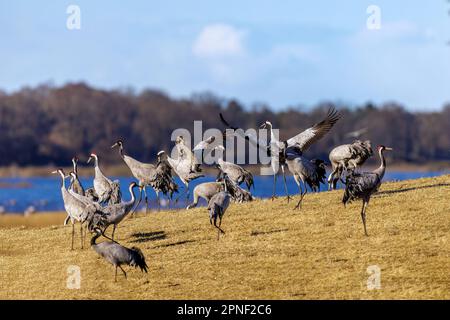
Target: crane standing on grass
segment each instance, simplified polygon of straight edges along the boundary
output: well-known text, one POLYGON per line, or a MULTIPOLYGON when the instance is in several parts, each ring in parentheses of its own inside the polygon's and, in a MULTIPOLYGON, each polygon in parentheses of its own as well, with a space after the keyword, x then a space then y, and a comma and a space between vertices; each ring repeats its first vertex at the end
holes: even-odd
POLYGON ((372 172, 365 172, 359 173, 353 172, 348 175, 346 179, 346 184, 343 199, 342 201, 345 205, 350 202, 357 199, 362 199, 363 203, 361 214, 365 235, 368 236, 366 225, 366 209, 369 202, 371 195, 377 191, 381 185, 385 173, 386 163, 384 155, 384 151, 390 151, 394 149, 381 145, 377 147, 379 156, 381 161, 380 167, 372 172))
POLYGON ((123 140, 119 140, 110 147, 112 148, 119 147, 119 152, 121 157, 125 163, 129 168, 132 174, 139 182, 140 196, 137 206, 139 206, 142 199, 142 192, 145 196, 146 212, 148 212, 148 197, 146 187, 149 186, 154 190, 157 196, 158 208, 160 208, 160 202, 159 193, 161 192, 164 194, 168 193, 170 188, 173 181, 166 173, 158 169, 155 165, 148 163, 144 163, 137 160, 129 156, 124 154, 123 147, 123 140))
POLYGON ((304 157, 299 147, 291 146, 286 149, 286 161, 289 170, 293 175, 295 181, 299 188, 300 194, 300 199, 294 209, 300 208, 304 197, 306 195, 308 186, 314 191, 320 191, 320 183, 325 183, 326 173, 325 163, 319 159, 315 159, 309 160, 304 157), (304 188, 302 189, 302 183, 304 188))

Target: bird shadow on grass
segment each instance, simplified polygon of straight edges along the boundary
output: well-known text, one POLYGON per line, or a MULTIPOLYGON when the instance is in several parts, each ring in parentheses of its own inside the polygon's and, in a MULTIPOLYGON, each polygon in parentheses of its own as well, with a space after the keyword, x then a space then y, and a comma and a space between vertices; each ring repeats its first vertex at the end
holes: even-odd
POLYGON ((173 246, 182 245, 184 244, 196 242, 196 240, 182 240, 184 241, 180 241, 172 243, 163 244, 153 247, 156 248, 169 247, 173 246))
POLYGON ((394 190, 390 190, 378 192, 375 196, 375 197, 379 196, 395 194, 400 193, 407 192, 415 190, 426 189, 433 188, 450 186, 450 184, 448 183, 440 183, 438 184, 430 185, 426 185, 417 187, 413 187, 402 189, 394 190))
POLYGON ((141 243, 145 242, 161 240, 166 239, 166 235, 164 231, 158 231, 154 232, 138 232, 131 235, 131 237, 135 238, 137 239, 130 241, 133 243, 141 243))
POLYGON ((288 229, 275 229, 277 230, 263 231, 259 231, 255 230, 251 232, 251 236, 255 236, 269 234, 275 233, 288 231, 288 229))

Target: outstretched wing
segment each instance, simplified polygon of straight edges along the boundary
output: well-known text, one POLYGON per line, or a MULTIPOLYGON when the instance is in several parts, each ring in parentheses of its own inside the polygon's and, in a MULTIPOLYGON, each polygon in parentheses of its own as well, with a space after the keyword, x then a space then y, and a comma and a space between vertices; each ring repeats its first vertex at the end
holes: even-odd
MULTIPOLYGON (((248 134, 243 136, 243 138, 253 145, 260 149, 265 150, 266 154, 270 155, 270 147, 267 142, 268 141, 260 140, 256 139, 258 138, 248 134)), ((223 113, 219 113, 219 114, 221 121, 226 127, 238 132, 241 132, 237 130, 240 128, 233 126, 227 121, 225 119, 222 114, 223 113)))
POLYGON ((305 151, 314 143, 319 140, 327 134, 338 120, 341 118, 341 114, 333 108, 330 108, 327 115, 325 119, 311 127, 305 130, 299 134, 287 140, 287 146, 297 145, 301 151, 305 151))

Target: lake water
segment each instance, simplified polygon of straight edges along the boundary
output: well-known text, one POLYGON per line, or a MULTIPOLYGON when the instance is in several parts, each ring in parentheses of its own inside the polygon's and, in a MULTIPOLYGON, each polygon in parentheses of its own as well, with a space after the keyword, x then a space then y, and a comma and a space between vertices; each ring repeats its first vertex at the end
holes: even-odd
MULTIPOLYGON (((51 177, 15 178, 0 178, 0 204, 2 211, 13 213, 22 213, 28 208, 32 206, 37 211, 49 211, 64 210, 63 204, 60 191, 60 178, 55 175, 51 177)), ((255 176, 255 189, 251 190, 253 195, 257 197, 264 198, 272 197, 273 176, 255 176)), ((387 172, 383 181, 403 180, 437 176, 450 173, 448 172, 405 172, 387 172)), ((112 177, 120 181, 124 200, 128 200, 130 196, 128 192, 128 184, 134 180, 130 177, 112 177)), ((292 176, 288 175, 287 180, 288 190, 290 194, 298 194, 298 188, 292 176)), ((194 187, 200 183, 214 180, 215 176, 208 176, 193 181, 190 186, 190 197, 192 200, 192 191, 194 187)), ((283 181, 282 176, 278 176, 277 183, 277 195, 284 195, 283 181)), ((156 196, 152 190, 148 188, 147 192, 151 200, 149 205, 156 208, 156 196)), ((81 178, 82 183, 85 188, 92 186, 92 178, 81 178)), ((175 207, 185 207, 185 201, 183 197, 175 207)), ((322 191, 326 190, 326 186, 322 186, 322 191)), ((203 200, 200 200, 200 204, 205 204, 203 200)), ((177 178, 177 183, 181 186, 180 182, 177 178)), ((180 187, 181 191, 184 189, 180 187)))

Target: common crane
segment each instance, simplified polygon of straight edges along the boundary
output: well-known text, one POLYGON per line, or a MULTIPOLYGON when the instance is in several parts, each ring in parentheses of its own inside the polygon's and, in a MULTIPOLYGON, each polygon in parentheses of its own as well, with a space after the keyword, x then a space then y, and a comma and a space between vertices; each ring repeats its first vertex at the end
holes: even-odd
POLYGON ((341 145, 336 147, 330 152, 329 157, 332 168, 332 171, 328 177, 328 181, 329 189, 336 189, 337 182, 341 179, 343 170, 352 171, 361 166, 362 166, 367 159, 372 156, 373 152, 372 150, 370 141, 368 140, 364 141, 356 140, 351 144, 347 144, 341 145))
POLYGON ((385 173, 386 165, 386 161, 384 155, 384 151, 390 151, 394 149, 380 145, 377 148, 381 163, 379 168, 378 168, 372 172, 361 172, 363 173, 351 172, 346 178, 346 184, 343 199, 342 201, 345 205, 350 202, 357 199, 362 199, 363 205, 361 211, 361 216, 364 228, 365 235, 368 236, 366 225, 366 209, 372 194, 378 191, 385 173))
POLYGON ((319 191, 320 187, 320 183, 325 183, 326 173, 325 163, 321 160, 317 159, 309 160, 303 157, 300 147, 294 146, 289 146, 285 152, 286 162, 289 170, 293 175, 295 181, 299 188, 300 195, 300 199, 294 209, 294 210, 300 208, 304 197, 306 195, 308 186, 314 191, 319 191), (304 188, 302 189, 302 183, 304 188))
POLYGON ((271 136, 270 148, 271 164, 274 171, 274 191, 272 199, 275 197, 275 190, 276 178, 278 166, 281 166, 283 174, 285 189, 289 203, 289 196, 287 193, 286 181, 284 171, 284 165, 286 161, 282 154, 285 154, 285 150, 290 147, 295 147, 302 154, 313 144, 325 136, 331 129, 337 121, 341 118, 341 114, 333 108, 330 108, 325 119, 293 137, 282 142, 278 140, 275 134, 274 134, 272 125, 268 120, 261 126, 265 127, 267 126, 270 128, 271 136))
POLYGON ((225 190, 220 192, 213 195, 209 201, 208 206, 210 224, 219 230, 218 231, 217 239, 218 241, 221 233, 225 234, 225 231, 221 227, 222 220, 223 216, 229 205, 231 197, 226 188, 226 184, 224 182, 225 186, 225 190), (219 219, 219 225, 217 225, 217 219, 219 219))
POLYGON ((73 173, 75 174, 70 176, 72 177, 71 180, 70 189, 74 191, 76 193, 84 196, 85 195, 85 191, 78 177, 78 172, 77 167, 79 159, 77 157, 73 157, 72 159, 73 167, 73 173))
POLYGON ((97 239, 102 235, 101 229, 95 228, 95 234, 91 240, 91 246, 94 251, 103 258, 110 263, 115 267, 115 274, 114 278, 117 283, 117 270, 119 267, 127 279, 127 275, 121 265, 129 265, 133 267, 139 267, 141 271, 147 273, 148 269, 145 258, 142 252, 139 248, 135 247, 129 248, 125 247, 114 241, 105 241, 100 243, 96 243, 97 239))
POLYGON ((120 155, 126 164, 129 168, 132 174, 139 182, 140 196, 137 207, 139 205, 142 199, 142 192, 145 196, 146 212, 148 212, 148 197, 146 187, 149 186, 154 190, 157 196, 158 206, 160 208, 160 202, 159 193, 167 194, 170 188, 173 181, 166 173, 158 169, 155 165, 148 163, 144 163, 137 160, 129 156, 124 154, 123 145, 123 140, 119 140, 110 147, 113 148, 118 147, 120 155))
MULTIPOLYGON (((231 162, 223 161, 223 155, 218 157, 217 164, 221 172, 225 173, 231 180, 239 185, 245 183, 249 191, 254 184, 253 175, 247 170, 238 165, 231 162)), ((223 153, 226 149, 221 145, 214 147, 214 150, 221 150, 223 153)))
POLYGON ((182 195, 186 194, 186 202, 189 197, 189 184, 192 180, 205 176, 199 171, 192 171, 192 162, 190 158, 178 155, 178 159, 174 159, 167 155, 164 151, 158 152, 159 161, 163 167, 169 165, 180 179, 184 185, 185 189, 183 193, 178 196, 177 201, 182 195))
POLYGON ((66 218, 64 225, 68 224, 68 220, 70 220, 72 224, 72 233, 71 250, 73 250, 74 241, 75 225, 76 221, 80 223, 81 248, 84 248, 83 227, 84 222, 88 220, 90 212, 90 207, 80 200, 76 198, 73 194, 66 189, 65 184, 65 179, 67 178, 62 168, 52 172, 54 174, 59 174, 61 177, 61 193, 64 205, 65 210, 70 218, 68 219, 66 218))
POLYGON ((121 202, 121 197, 120 186, 119 181, 113 181, 106 177, 101 170, 99 166, 99 160, 97 154, 91 153, 88 159, 87 163, 90 163, 91 160, 94 159, 94 164, 95 174, 93 182, 94 189, 96 194, 98 198, 98 202, 101 203, 115 204, 121 202))
POLYGON ((114 240, 114 236, 117 225, 131 212, 133 208, 136 204, 136 199, 134 194, 133 189, 139 186, 135 182, 131 182, 129 186, 130 197, 131 197, 129 201, 123 202, 119 204, 108 205, 102 209, 102 215, 98 221, 96 221, 96 226, 103 228, 103 235, 107 228, 111 225, 113 225, 113 229, 111 239, 114 240))

